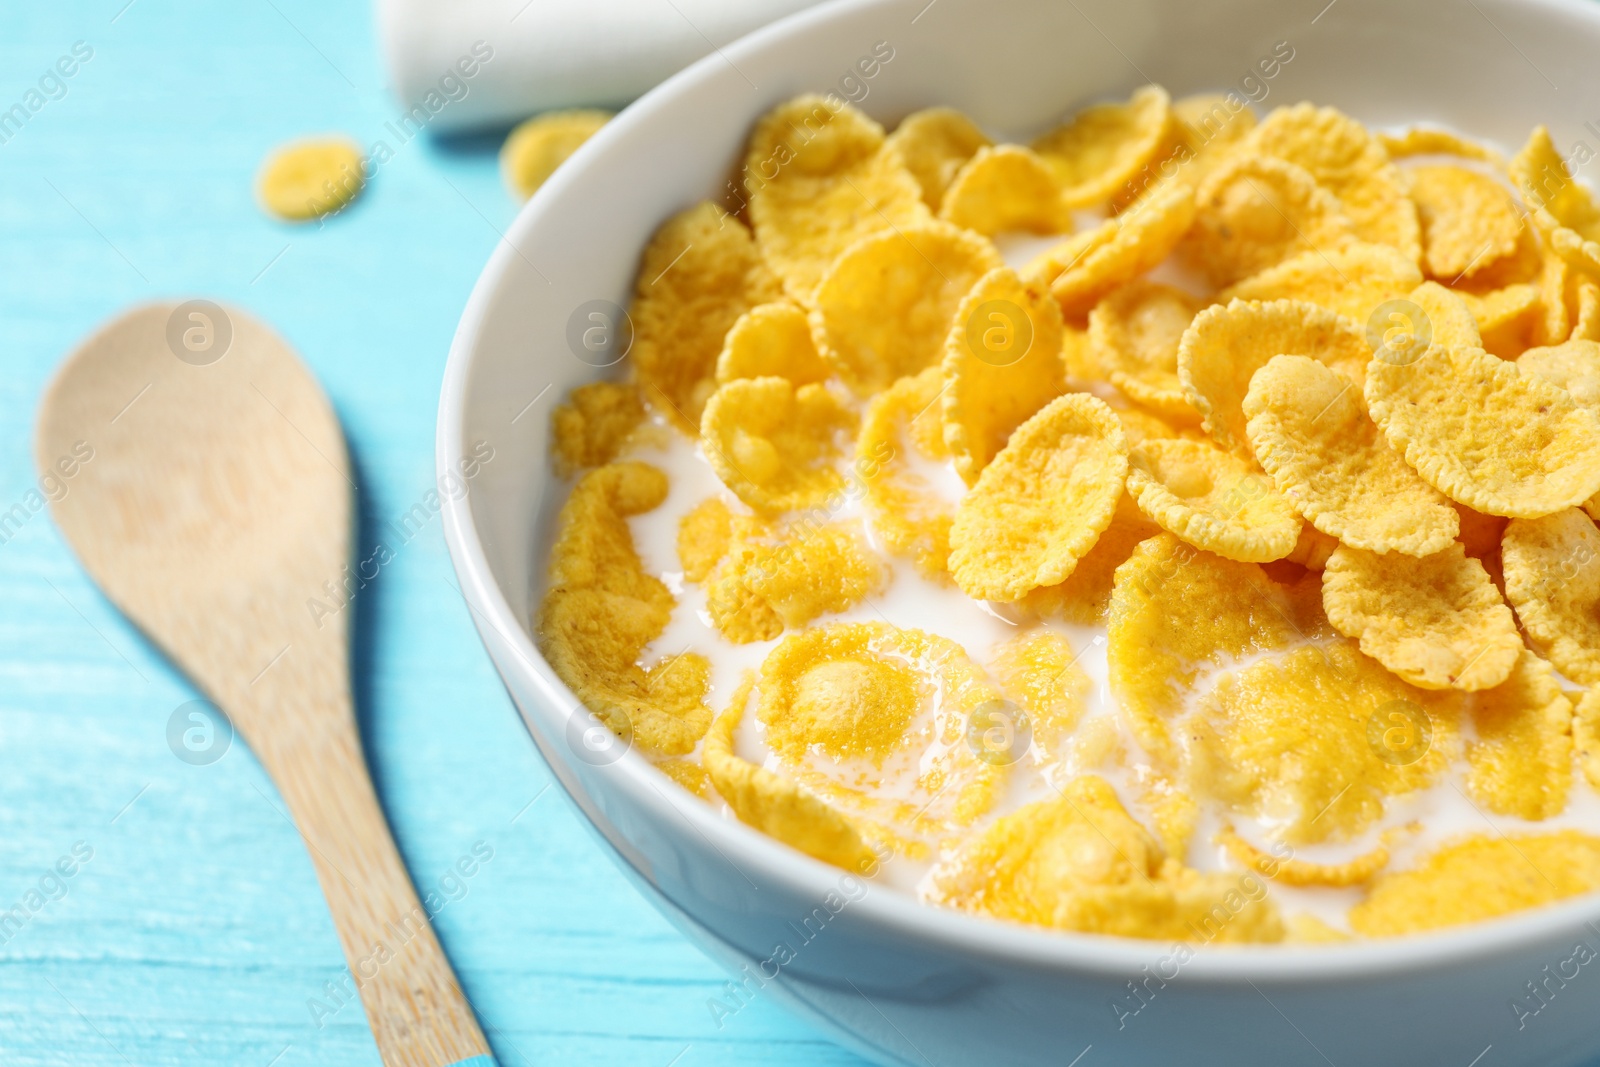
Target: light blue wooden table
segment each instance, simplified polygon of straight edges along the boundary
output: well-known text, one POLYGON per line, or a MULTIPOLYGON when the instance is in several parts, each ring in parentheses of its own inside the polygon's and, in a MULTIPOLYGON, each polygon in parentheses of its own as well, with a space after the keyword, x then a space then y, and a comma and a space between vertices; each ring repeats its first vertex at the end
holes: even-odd
MULTIPOLYGON (((20 102, 27 121, 0 125, 0 725, 0 913, 0 988, 0 1064, 376 1065, 379 1059, 359 1006, 332 998, 345 967, 310 864, 268 778, 241 743, 207 766, 180 761, 166 740, 169 718, 194 693, 88 583, 38 503, 30 450, 36 402, 58 359, 103 319, 137 301, 199 294, 240 304, 275 324, 316 370, 340 413, 360 473, 368 528, 405 513, 430 487, 437 392, 448 343, 472 282, 516 210, 496 175, 497 137, 442 146, 420 137, 396 149, 360 203, 322 228, 277 225, 255 209, 250 184, 264 153, 286 138, 331 130, 370 144, 398 110, 384 91, 368 5, 360 0, 11 0, 0 17, 0 115, 20 102), (78 44, 93 55, 68 78, 39 80, 78 44)), ((373 775, 415 882, 449 901, 435 922, 502 1065, 577 1063, 648 1065, 858 1062, 770 1004, 758 1002, 718 1029, 705 1005, 724 977, 633 892, 600 850, 541 765, 472 630, 434 517, 358 599, 359 709, 373 775), (468 880, 451 870, 476 848, 493 854, 468 880)))

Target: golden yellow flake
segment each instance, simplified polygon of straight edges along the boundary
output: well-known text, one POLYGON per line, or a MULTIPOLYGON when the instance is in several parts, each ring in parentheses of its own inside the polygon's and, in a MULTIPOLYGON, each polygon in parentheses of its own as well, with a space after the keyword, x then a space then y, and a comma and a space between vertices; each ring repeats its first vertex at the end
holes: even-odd
POLYGON ((1177 372, 1192 405, 1201 413, 1204 428, 1222 448, 1247 455, 1249 446, 1243 404, 1254 374, 1279 354, 1305 355, 1354 377, 1359 376, 1372 352, 1358 326, 1325 308, 1298 301, 1284 300, 1262 303, 1238 301, 1208 308, 1197 316, 1180 341, 1177 372))
POLYGON ((1560 814, 1566 807, 1572 771, 1573 735, 1573 707, 1550 664, 1531 652, 1523 650, 1509 679, 1498 687, 1479 694, 1472 708, 1477 737, 1466 746, 1469 769, 1466 786, 1473 799, 1491 812, 1536 822, 1560 814))
POLYGON ((567 401, 557 408, 552 418, 555 459, 558 472, 565 478, 582 469, 602 466, 614 460, 637 426, 643 421, 645 412, 637 391, 631 384, 603 381, 586 384, 573 390, 567 401))
POLYGON ((1023 146, 1005 144, 981 148, 960 170, 944 194, 939 213, 941 218, 977 233, 988 235, 1020 231, 1049 234, 1070 226, 1070 217, 1063 207, 1055 173, 1043 159, 1023 146))
POLYGON ((1501 545, 1506 594, 1534 649, 1549 659, 1565 676, 1585 686, 1600 684, 1600 532, 1582 510, 1572 508, 1537 519, 1514 519, 1505 529, 1501 545))
POLYGON ((1466 555, 1460 543, 1452 541, 1442 550, 1421 558, 1395 553, 1379 554, 1343 545, 1329 558, 1323 577, 1323 603, 1328 618, 1338 631, 1359 641, 1362 650, 1409 683, 1427 689, 1486 690, 1500 685, 1511 673, 1524 649, 1511 613, 1480 561, 1466 555))
POLYGON ((1388 439, 1425 481, 1452 499, 1486 513, 1534 519, 1579 504, 1600 490, 1600 416, 1577 406, 1565 391, 1479 349, 1435 344, 1415 358, 1405 353, 1392 360, 1379 353, 1369 365, 1364 389, 1369 411, 1388 439))
POLYGON ((1037 138, 1031 149, 1044 158, 1055 171, 1062 188, 1062 200, 1069 208, 1088 207, 1108 203, 1137 179, 1143 169, 1155 159, 1173 132, 1170 96, 1160 86, 1150 85, 1135 91, 1126 103, 1102 103, 1085 108, 1064 124, 1037 138))
POLYGON ((747 678, 726 710, 718 716, 705 741, 703 761, 711 783, 743 822, 815 858, 850 871, 869 872, 877 869, 878 859, 863 837, 860 829, 846 816, 789 779, 737 757, 733 751, 733 737, 748 703, 753 680, 747 678))
POLYGON ((1105 403, 1087 394, 1071 394, 1058 398, 1022 425, 959 504, 951 531, 950 571, 964 593, 978 600, 1015 601, 1034 589, 1064 582, 1111 521, 1127 472, 1127 448, 1120 422, 1105 403))
POLYGON ((987 239, 944 222, 929 221, 867 236, 843 252, 817 287, 814 317, 826 359, 859 395, 870 395, 941 360, 958 309, 978 281, 1004 265, 997 251, 987 239))
POLYGON ((887 143, 898 152, 907 168, 919 184, 925 204, 933 211, 937 211, 950 184, 966 162, 981 149, 992 143, 964 113, 948 107, 933 107, 916 112, 904 118, 888 138, 887 143))
POLYGON ((728 331, 715 366, 715 380, 718 386, 739 378, 781 377, 798 386, 822 382, 831 376, 831 367, 820 356, 814 343, 807 314, 796 305, 784 301, 757 305, 739 317, 728 331))
POLYGON ((1421 257, 1420 227, 1414 206, 1405 193, 1404 179, 1384 148, 1362 125, 1335 109, 1306 103, 1275 109, 1256 128, 1246 143, 1252 150, 1293 162, 1306 170, 1338 199, 1362 240, 1389 245, 1414 263, 1421 257))
POLYGON ((1545 126, 1535 128, 1526 144, 1510 163, 1510 175, 1525 204, 1531 211, 1541 234, 1556 254, 1573 266, 1591 273, 1600 272, 1600 209, 1589 190, 1575 181, 1545 126))
POLYGON ((1422 231, 1424 267, 1432 277, 1454 281, 1476 274, 1516 252, 1523 221, 1504 186, 1487 175, 1456 165, 1443 164, 1417 167, 1407 172, 1411 197, 1416 204, 1422 231))
POLYGON ((1336 249, 1304 251, 1230 287, 1217 296, 1221 304, 1235 299, 1251 301, 1297 300, 1327 308, 1360 325, 1365 325, 1386 302, 1403 299, 1424 280, 1414 262, 1386 244, 1348 243, 1336 249))
POLYGON ((614 116, 610 112, 591 108, 546 112, 524 121, 513 130, 501 147, 499 159, 502 176, 508 188, 518 200, 526 200, 580 147, 614 116))
POLYGON ((1444 845, 1413 869, 1386 874, 1377 880, 1367 898, 1350 910, 1351 925, 1358 934, 1370 937, 1390 937, 1477 922, 1548 904, 1600 888, 1600 838, 1572 830, 1541 834, 1475 835, 1444 845))
POLYGON ((941 402, 945 441, 957 472, 968 485, 973 485, 989 462, 1004 447, 1016 429, 1065 389, 1061 312, 1046 290, 1037 285, 1024 283, 1010 268, 1001 267, 982 276, 959 304, 944 342, 941 402))
MULTIPOLYGON (((699 435, 702 409, 716 387, 715 370, 728 330, 751 308, 779 299, 781 292, 776 278, 769 272, 747 227, 706 201, 671 218, 656 232, 643 254, 630 311, 632 330, 631 358, 646 401, 663 413, 677 428, 694 437, 699 435)), ((590 330, 621 331, 627 324, 605 321, 605 312, 594 312, 600 318, 590 330)), ((625 338, 596 335, 597 344, 625 344, 625 338)), ((629 354, 625 348, 616 358, 629 354)))
POLYGON ((940 497, 916 470, 913 455, 930 462, 948 458, 937 402, 942 390, 943 368, 932 366, 920 374, 903 378, 868 403, 856 447, 856 470, 863 482, 865 503, 874 528, 890 553, 910 558, 924 577, 941 582, 948 581, 949 530, 954 517, 954 505, 940 497))
POLYGON ((360 149, 347 138, 331 137, 297 141, 277 149, 267 158, 257 179, 257 194, 263 207, 270 213, 284 220, 303 221, 318 219, 342 210, 361 193, 367 178, 366 164, 360 149))
POLYGON ((723 483, 752 508, 775 513, 820 505, 844 488, 844 476, 832 465, 841 452, 840 438, 855 430, 855 417, 824 385, 812 384, 795 388, 787 378, 736 379, 719 388, 706 405, 701 432, 701 446, 711 466, 723 483))
POLYGON ((1383 814, 1387 798, 1424 788, 1437 780, 1458 750, 1458 699, 1450 694, 1432 694, 1408 685, 1357 650, 1353 641, 1338 640, 1267 657, 1220 677, 1183 727, 1191 739, 1192 778, 1196 788, 1258 819, 1272 821, 1290 845, 1350 839, 1374 824, 1383 814))
POLYGON ((927 221, 931 214, 922 199, 922 190, 893 145, 886 145, 883 128, 848 103, 812 94, 801 96, 776 107, 758 122, 746 150, 744 176, 750 220, 765 260, 780 278, 789 297, 804 306, 811 307, 816 287, 838 256, 862 237, 927 221))
POLYGON ((1059 796, 1035 802, 1002 817, 933 874, 933 900, 982 915, 1057 929, 1167 940, 1239 942, 1281 941, 1284 929, 1275 908, 1265 898, 1265 887, 1255 876, 1201 875, 1166 857, 1158 841, 1128 814, 1105 779, 1085 775, 1068 784, 1059 796))
POLYGON ((1208 442, 1177 439, 1147 441, 1130 449, 1127 491, 1147 517, 1188 544, 1242 562, 1265 562, 1286 557, 1295 547, 1303 524, 1291 505, 1266 476, 1246 462, 1208 442))
POLYGON ((1213 285, 1226 287, 1303 253, 1329 253, 1355 240, 1355 230, 1336 198, 1299 166, 1270 156, 1236 155, 1216 167, 1196 191, 1197 208, 1193 227, 1178 249, 1185 262, 1204 273, 1213 285))
POLYGON ((1425 557, 1453 542, 1459 528, 1457 513, 1446 498, 1416 476, 1368 417, 1362 392, 1351 379, 1306 356, 1279 355, 1254 374, 1243 404, 1247 437, 1255 457, 1287 499, 1318 530, 1356 548, 1425 557))
POLYGON ((692 651, 663 659, 647 669, 638 663, 645 647, 665 630, 675 602, 664 584, 645 573, 633 545, 626 517, 652 510, 666 497, 666 477, 657 469, 637 462, 600 467, 581 478, 562 510, 549 567, 549 587, 538 614, 537 628, 543 651, 552 668, 594 714, 618 736, 665 755, 680 755, 692 751, 711 723, 711 712, 704 702, 709 680, 709 662, 692 651))
POLYGON ((1180 182, 1160 183, 1115 217, 1094 230, 1078 234, 1042 258, 1028 271, 1029 276, 1047 282, 1066 316, 1085 315, 1103 295, 1149 271, 1164 261, 1190 226, 1194 216, 1194 198, 1188 187, 1180 182))
POLYGON ((1177 373, 1177 353, 1182 334, 1206 303, 1174 287, 1137 280, 1114 291, 1098 303, 1089 315, 1089 339, 1096 365, 1119 390, 1130 399, 1178 421, 1196 422, 1199 416, 1185 394, 1177 373))
POLYGON ((1241 837, 1230 827, 1225 827, 1215 838, 1225 848, 1235 861, 1274 881, 1297 887, 1313 886, 1346 887, 1365 883, 1386 866, 1390 857, 1389 849, 1382 844, 1344 863, 1336 864, 1319 863, 1295 858, 1290 848, 1282 848, 1284 855, 1263 851, 1241 837))
POLYGON ((1107 624, 1110 688, 1137 739, 1161 766, 1175 767, 1178 754, 1166 724, 1180 712, 1186 695, 1204 669, 1224 666, 1256 652, 1284 647, 1301 637, 1289 595, 1273 583, 1257 565, 1232 561, 1197 549, 1166 533, 1140 543, 1126 562, 1117 568, 1107 624))

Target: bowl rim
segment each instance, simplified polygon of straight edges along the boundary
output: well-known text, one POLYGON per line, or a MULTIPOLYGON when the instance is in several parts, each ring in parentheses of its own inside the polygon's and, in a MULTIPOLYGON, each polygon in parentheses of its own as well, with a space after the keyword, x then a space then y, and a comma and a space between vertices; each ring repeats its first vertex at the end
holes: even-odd
MULTIPOLYGON (((1181 970, 1190 981, 1217 986, 1245 985, 1261 979, 1283 984, 1329 984, 1379 976, 1393 978, 1451 969, 1535 943, 1600 933, 1599 891, 1530 910, 1459 927, 1389 939, 1333 944, 1242 945, 1186 942, 1193 953, 1181 970)), ((466 458, 464 433, 468 387, 487 309, 525 240, 545 216, 557 212, 566 190, 583 182, 588 164, 654 121, 657 112, 691 89, 715 80, 739 60, 754 62, 795 34, 864 11, 909 6, 908 0, 831 0, 775 21, 700 59, 641 96, 598 132, 526 203, 496 245, 472 289, 452 340, 442 382, 436 437, 436 471, 442 478, 466 458)), ((1125 978, 1173 951, 1176 942, 1068 932, 977 916, 927 903, 886 887, 852 902, 851 911, 869 924, 935 949, 1002 966, 1125 978)), ((727 818, 684 790, 662 790, 655 781, 661 777, 641 754, 631 748, 603 770, 630 802, 652 809, 665 808, 725 855, 796 896, 820 901, 848 872, 810 857, 733 818, 727 818)), ((442 526, 462 594, 487 649, 486 626, 493 630, 516 662, 504 663, 488 648, 497 670, 518 672, 536 695, 552 738, 561 725, 555 717, 582 704, 549 667, 495 580, 472 514, 470 492, 442 495, 442 526)), ((1600 38, 1600 7, 1580 0, 1521 0, 1521 5, 1591 22, 1600 38)), ((522 712, 524 728, 535 731, 522 712)))

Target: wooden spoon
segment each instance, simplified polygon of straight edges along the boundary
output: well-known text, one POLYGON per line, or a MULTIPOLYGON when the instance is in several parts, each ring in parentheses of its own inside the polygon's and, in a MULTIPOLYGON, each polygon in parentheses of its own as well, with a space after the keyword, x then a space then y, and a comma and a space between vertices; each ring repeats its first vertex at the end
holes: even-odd
POLYGON ((42 401, 36 446, 38 467, 58 475, 92 449, 52 508, 57 523, 87 570, 113 602, 160 646, 231 719, 277 784, 310 853, 384 1063, 393 1067, 439 1067, 489 1055, 488 1046, 423 910, 388 829, 364 763, 350 695, 347 611, 313 610, 311 601, 328 604, 324 583, 343 584, 350 555, 353 486, 341 426, 315 380, 284 341, 253 317, 206 301, 140 306, 105 326, 67 359, 42 401))

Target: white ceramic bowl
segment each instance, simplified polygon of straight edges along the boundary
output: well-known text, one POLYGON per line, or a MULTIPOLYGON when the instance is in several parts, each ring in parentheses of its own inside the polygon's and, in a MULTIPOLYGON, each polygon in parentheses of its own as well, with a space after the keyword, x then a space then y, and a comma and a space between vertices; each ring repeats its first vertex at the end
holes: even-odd
POLYGON ((547 457, 549 411, 573 387, 603 374, 574 355, 568 324, 587 301, 626 303, 641 248, 662 219, 699 199, 719 197, 753 121, 775 103, 805 90, 838 91, 887 124, 924 105, 955 105, 994 134, 1024 140, 1075 107, 1156 81, 1175 94, 1233 88, 1269 106, 1306 100, 1336 106, 1369 123, 1441 122, 1515 148, 1535 122, 1548 123, 1563 148, 1580 140, 1600 151, 1600 7, 1574 0, 1333 0, 1054 0, 867 0, 829 4, 776 24, 708 57, 636 102, 583 148, 525 208, 483 272, 460 322, 443 385, 438 442, 440 476, 457 471, 477 442, 489 442, 495 456, 444 509, 445 529, 459 578, 483 639, 545 760, 643 894, 756 995, 780 999, 847 1045, 880 1062, 1076 1064, 1146 1064, 1575 1064, 1600 1050, 1600 962, 1569 963, 1580 941, 1600 951, 1600 899, 1593 897, 1447 934, 1334 948, 1202 949, 1179 967, 1171 945, 1044 932, 926 907, 884 888, 844 894, 840 871, 813 861, 665 785, 636 752, 597 758, 582 741, 586 718, 530 640, 529 620, 547 551, 553 490, 547 457), (894 53, 870 81, 851 71, 880 41, 894 53), (1268 81, 1256 66, 1286 42, 1294 57, 1268 81), (795 952, 785 966, 763 965, 781 943, 795 952), (1534 1015, 1528 983, 1540 983, 1546 1004, 1534 1015), (1132 981, 1148 1002, 1133 1015, 1132 981))

